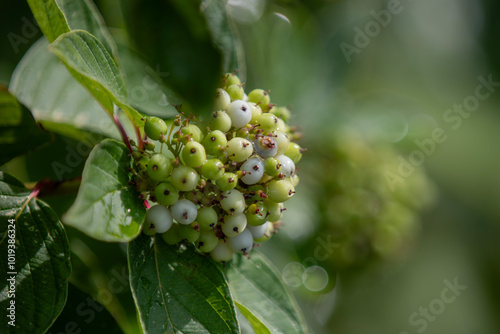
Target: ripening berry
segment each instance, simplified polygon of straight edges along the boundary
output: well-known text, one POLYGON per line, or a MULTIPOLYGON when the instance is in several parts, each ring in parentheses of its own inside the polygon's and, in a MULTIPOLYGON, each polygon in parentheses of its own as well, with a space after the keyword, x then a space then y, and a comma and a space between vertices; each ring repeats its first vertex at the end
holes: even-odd
POLYGON ((220 88, 216 89, 215 97, 213 109, 216 111, 222 110, 226 110, 228 107, 231 101, 231 99, 229 95, 224 89, 220 88))
POLYGON ((250 123, 255 125, 258 124, 258 120, 262 113, 262 110, 260 106, 252 102, 249 102, 248 104, 252 113, 252 117, 250 121, 250 123))
POLYGON ((268 175, 272 177, 278 175, 281 170, 281 165, 277 159, 273 157, 269 157, 264 160, 264 164, 265 172, 268 175))
POLYGON ((224 218, 224 222, 222 225, 222 230, 224 234, 228 237, 233 237, 239 234, 244 231, 247 225, 246 216, 242 213, 237 213, 239 214, 230 215, 226 215, 224 218))
POLYGON ((200 230, 200 235, 198 239, 195 243, 196 247, 202 252, 203 252, 207 253, 212 251, 217 245, 218 241, 219 240, 214 231, 212 231, 200 230))
POLYGON ((229 95, 232 101, 233 100, 241 100, 243 99, 245 94, 244 91, 243 87, 241 85, 237 85, 233 84, 226 87, 226 91, 229 95))
POLYGON ((268 105, 270 104, 270 98, 269 94, 265 91, 261 89, 253 89, 248 95, 248 100, 255 103, 259 104, 264 112, 268 111, 269 109, 268 105))
POLYGON ((284 207, 282 203, 278 203, 273 201, 269 199, 264 199, 264 204, 267 210, 268 214, 268 220, 272 222, 275 222, 281 219, 284 209, 284 207))
POLYGON ((218 130, 222 132, 226 132, 230 130, 231 126, 232 126, 231 119, 228 114, 224 111, 215 111, 212 115, 211 121, 209 124, 210 129, 213 130, 218 130))
POLYGON ((188 136, 193 140, 199 142, 202 140, 202 132, 199 127, 193 124, 190 124, 181 128, 181 132, 184 136, 188 136))
POLYGON ((161 118, 155 117, 148 117, 146 120, 145 124, 144 129, 145 132, 148 137, 154 140, 159 140, 161 136, 161 135, 165 135, 168 129, 168 128, 166 124, 161 118))
POLYGON ((147 211, 145 224, 148 231, 152 229, 157 233, 163 233, 167 231, 171 227, 173 222, 171 213, 170 213, 169 209, 161 205, 157 205, 152 207, 147 211))
POLYGON ((257 226, 264 224, 268 219, 268 212, 266 207, 263 202, 264 201, 258 201, 258 202, 251 204, 248 208, 246 213, 245 214, 247 219, 247 223, 248 225, 257 226))
POLYGON ((227 243, 222 240, 219 240, 217 245, 210 253, 210 255, 213 260, 217 262, 227 262, 231 260, 234 254, 234 251, 229 247, 227 243))
POLYGON ((267 186, 268 191, 267 194, 269 199, 278 203, 286 201, 294 195, 295 190, 293 185, 288 178, 281 180, 274 180, 270 182, 267 186))
POLYGON ((238 180, 238 175, 234 173, 226 172, 225 172, 222 177, 216 180, 216 186, 222 191, 228 191, 235 188, 237 184, 238 180))
POLYGON ((170 245, 174 245, 178 243, 183 240, 179 234, 179 227, 180 225, 173 223, 170 229, 161 235, 163 239, 166 243, 170 245))
POLYGON ((302 150, 300 146, 298 144, 291 142, 286 152, 285 151, 285 155, 292 159, 294 163, 296 163, 301 159, 302 155, 302 150))
POLYGON ((192 242, 194 243, 199 238, 200 234, 200 229, 197 223, 195 222, 192 223, 188 225, 179 225, 179 229, 178 232, 182 240, 187 240, 188 242, 192 242))
POLYGON ((260 128, 266 131, 273 131, 277 130, 278 124, 278 117, 271 113, 262 113, 257 120, 257 125, 258 123, 260 128))
POLYGON ((201 171, 202 175, 206 178, 210 180, 217 180, 224 176, 225 170, 224 164, 218 159, 209 159, 205 161, 205 162, 202 166, 201 171))
POLYGON ((171 183, 165 182, 161 182, 163 183, 158 184, 155 189, 154 192, 155 198, 158 203, 165 206, 169 206, 172 205, 178 201, 179 195, 178 191, 171 183))
POLYGON ((183 165, 178 166, 180 167, 175 168, 172 172, 171 178, 171 182, 175 187, 181 191, 190 191, 195 189, 198 184, 199 180, 199 174, 193 168, 183 165))
POLYGON ((245 199, 243 195, 239 190, 233 189, 223 194, 223 198, 220 202, 222 208, 229 214, 235 214, 242 213, 245 208, 245 199))
POLYGON ((244 254, 248 254, 251 250, 253 246, 253 242, 254 242, 252 234, 249 230, 244 230, 244 231, 237 235, 233 237, 228 238, 227 242, 229 246, 232 250, 236 252, 240 252, 244 254))
POLYGON ((180 199, 170 208, 173 217, 179 224, 188 225, 195 221, 198 211, 195 205, 192 201, 185 199, 180 199))
POLYGON ((182 150, 181 155, 184 164, 190 167, 200 167, 206 160, 206 154, 204 146, 198 142, 194 141, 191 141, 186 144, 182 150))
POLYGON ((273 137, 267 136, 259 136, 255 139, 254 144, 254 146, 255 152, 264 158, 271 157, 275 156, 278 148, 277 145, 276 141, 273 137))
POLYGON ((262 238, 269 228, 269 225, 272 225, 271 222, 267 221, 264 224, 256 226, 248 225, 247 226, 247 231, 248 229, 251 233, 254 240, 257 239, 262 238))
POLYGON ((295 165, 293 161, 288 156, 284 155, 280 155, 275 157, 279 162, 281 165, 281 172, 285 177, 289 177, 295 173, 295 165))
POLYGON ((253 146, 251 142, 246 139, 240 137, 236 137, 227 142, 227 152, 230 159, 236 162, 242 162, 250 157, 253 152, 253 146))
POLYGON ((262 243, 268 241, 271 237, 274 232, 275 232, 275 228, 273 224, 271 223, 269 223, 267 230, 262 237, 258 238, 254 238, 254 242, 258 243, 262 243))
POLYGON ((286 133, 280 131, 276 131, 275 134, 275 139, 278 146, 277 152, 276 155, 280 155, 285 154, 289 146, 290 142, 289 136, 285 134, 286 133))
POLYGON ((207 153, 212 155, 219 156, 222 154, 227 144, 227 140, 226 136, 222 131, 218 130, 213 130, 206 135, 203 139, 202 143, 207 153))
POLYGON ((252 113, 249 105, 245 102, 241 100, 234 100, 229 106, 226 111, 231 119, 232 126, 235 128, 240 128, 248 124, 252 117, 252 113))
POLYGON ((253 157, 245 161, 240 168, 240 171, 244 171, 244 175, 241 178, 242 182, 248 185, 252 185, 258 183, 264 174, 264 165, 261 159, 257 157, 253 157))
POLYGON ((196 220, 198 223, 201 230, 207 230, 213 231, 218 221, 218 215, 216 211, 211 207, 203 207, 198 210, 197 218, 196 220))
POLYGON ((172 170, 172 164, 170 160, 165 156, 161 154, 154 154, 150 159, 148 163, 147 172, 150 178, 156 181, 161 181, 166 179, 170 174, 172 170))

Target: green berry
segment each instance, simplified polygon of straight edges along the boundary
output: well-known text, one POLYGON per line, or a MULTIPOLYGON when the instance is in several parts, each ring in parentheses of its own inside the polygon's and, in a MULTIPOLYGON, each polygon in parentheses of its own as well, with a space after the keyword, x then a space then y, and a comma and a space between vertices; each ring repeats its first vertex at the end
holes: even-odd
POLYGON ((298 144, 291 142, 285 153, 285 155, 292 159, 293 162, 296 163, 301 159, 302 155, 302 150, 300 146, 298 144))
POLYGON ((290 119, 290 114, 291 116, 289 109, 286 107, 274 107, 269 111, 278 117, 282 119, 286 122, 290 119))
POLYGON ((229 95, 232 101, 233 100, 242 100, 244 97, 244 90, 242 86, 233 84, 228 86, 227 85, 226 91, 229 95))
POLYGON ((188 136, 193 140, 199 142, 201 142, 202 138, 202 132, 199 127, 193 124, 189 124, 189 125, 182 127, 181 132, 184 136, 188 136))
POLYGON ((248 101, 251 102, 257 103, 262 109, 265 112, 269 110, 270 98, 268 92, 261 89, 253 89, 248 95, 248 101))
POLYGON ((179 234, 182 239, 183 240, 187 240, 188 242, 192 242, 194 243, 198 239, 200 235, 200 231, 198 223, 194 222, 192 224, 188 225, 179 225, 179 234))
POLYGON ((184 163, 185 164, 190 167, 200 167, 206 160, 206 154, 204 146, 200 143, 195 141, 189 141, 184 147, 181 153, 181 156, 184 163))
POLYGON ((169 230, 161 235, 163 239, 166 243, 170 245, 174 245, 182 241, 182 238, 179 233, 179 225, 174 223, 169 230))
POLYGON ((181 191, 190 191, 195 189, 198 184, 199 180, 199 176, 197 172, 193 168, 186 166, 181 165, 173 170, 171 178, 171 182, 175 187, 181 191))
POLYGON ((150 178, 156 181, 160 181, 165 180, 169 176, 172 171, 172 164, 170 160, 165 156, 161 154, 154 154, 150 159, 148 163, 147 172, 150 178))
POLYGON ((216 211, 211 207, 203 207, 198 210, 197 221, 201 230, 207 230, 213 231, 218 221, 218 215, 216 211))
POLYGON ((281 165, 277 159, 273 157, 269 157, 264 160, 264 165, 265 173, 270 176, 273 177, 279 174, 279 173, 281 169, 281 165))
POLYGON ((224 89, 218 88, 216 91, 215 96, 214 105, 213 107, 215 111, 224 110, 226 110, 229 105, 231 101, 231 99, 229 95, 224 89))
POLYGON ((145 124, 144 129, 145 132, 148 137, 154 140, 159 140, 161 136, 161 135, 165 135, 167 132, 168 128, 166 124, 161 118, 155 117, 148 117, 145 124))
POLYGON ((262 113, 262 110, 260 106, 252 102, 247 102, 250 107, 250 108, 252 115, 250 122, 252 124, 258 124, 258 120, 262 113))
POLYGON ((267 190, 268 190, 267 194, 269 199, 278 203, 286 201, 294 195, 295 190, 293 185, 288 178, 281 180, 274 180, 270 182, 267 186, 267 190))
POLYGON ((202 143, 207 153, 213 155, 217 156, 221 155, 225 148, 227 144, 227 140, 226 136, 222 131, 218 130, 213 130, 206 135, 203 140, 202 143))
POLYGON ((142 156, 136 163, 138 168, 142 170, 147 170, 147 166, 150 160, 148 156, 142 156))
POLYGON ((264 204, 267 210, 268 214, 268 220, 272 222, 278 221, 282 218, 282 214, 284 210, 283 205, 282 203, 278 203, 273 201, 269 199, 264 199, 264 204))
POLYGON ((225 172, 222 177, 216 180, 216 184, 218 188, 222 191, 228 191, 236 187, 238 180, 238 175, 234 173, 226 172, 225 172))
POLYGON ((202 230, 198 239, 195 243, 195 244, 200 251, 206 253, 210 252, 216 247, 219 240, 214 231, 208 231, 202 230))
POLYGON ((257 122, 259 125, 259 127, 265 131, 274 131, 277 129, 278 125, 278 117, 271 113, 262 113, 257 120, 257 122))
POLYGON ((162 182, 155 188, 154 193, 157 202, 162 205, 168 206, 172 205, 176 203, 179 197, 179 194, 177 189, 170 183, 166 182, 162 182))
POLYGON ((267 220, 268 213, 267 209, 262 200, 249 206, 245 215, 246 215, 247 220, 247 224, 254 226, 258 226, 264 224, 268 219, 267 220))
POLYGON ((289 136, 285 134, 286 133, 280 131, 276 131, 275 134, 275 138, 277 145, 277 151, 276 155, 280 155, 285 154, 289 146, 290 142, 289 136))
POLYGON ((262 243, 268 241, 271 237, 274 232, 275 232, 275 228, 273 224, 271 223, 269 223, 267 230, 262 237, 258 238, 254 238, 254 242, 258 243, 262 243))
POLYGON ((245 230, 247 224, 246 217, 243 213, 239 213, 239 214, 230 215, 226 215, 224 218, 224 222, 222 225, 222 230, 224 234, 228 237, 233 237, 239 234, 245 230))
POLYGON ((218 159, 209 159, 205 161, 205 162, 202 166, 201 171, 203 176, 208 179, 213 180, 217 180, 221 178, 224 174, 225 172, 224 164, 218 159))
POLYGON ((222 132, 226 132, 229 131, 232 125, 230 116, 224 111, 216 111, 212 114, 212 118, 210 123, 209 126, 211 130, 218 130, 222 132))
POLYGON ((220 202, 221 206, 227 213, 231 214, 235 214, 242 213, 245 208, 245 199, 243 195, 239 190, 233 189, 223 194, 223 198, 220 202))
POLYGON ((253 152, 253 146, 251 142, 246 139, 240 137, 236 137, 232 139, 227 143, 227 152, 230 159, 236 162, 242 162, 249 158, 253 152))
POLYGON ((232 73, 229 73, 225 75, 225 79, 226 87, 233 85, 240 85, 241 83, 240 79, 239 78, 236 74, 232 73))
POLYGON ((234 255, 234 251, 229 247, 227 243, 222 240, 219 240, 217 245, 210 253, 211 258, 215 261, 224 263, 230 261, 234 255))

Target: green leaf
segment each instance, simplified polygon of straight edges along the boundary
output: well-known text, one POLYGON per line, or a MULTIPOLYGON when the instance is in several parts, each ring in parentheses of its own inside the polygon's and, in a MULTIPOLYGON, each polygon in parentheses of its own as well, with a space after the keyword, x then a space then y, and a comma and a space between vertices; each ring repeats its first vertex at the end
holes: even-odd
POLYGON ((58 37, 51 45, 51 49, 57 57, 63 61, 71 73, 83 86, 87 88, 102 105, 111 116, 113 114, 114 106, 116 105, 125 111, 134 124, 139 125, 143 124, 142 117, 136 110, 129 106, 126 94, 126 88, 116 63, 98 39, 89 33, 83 30, 74 30, 58 37))
POLYGON ((159 235, 152 237, 142 235, 129 244, 128 253, 131 286, 144 333, 238 333, 239 329, 234 306, 224 276, 216 264, 190 247, 179 248, 167 245, 159 235))
POLYGON ((68 71, 58 58, 48 50, 48 41, 43 37, 33 45, 16 67, 11 80, 9 89, 19 100, 31 110, 35 119, 42 124, 45 129, 81 140, 88 139, 83 131, 100 134, 117 139, 121 137, 112 120, 106 113, 102 107, 93 97, 68 71))
POLYGON ((45 203, 30 196, 30 192, 18 180, 7 174, 0 171, 0 239, 0 269, 2 276, 0 283, 0 307, 3 311, 3 315, 0 319, 0 332, 5 333, 15 332, 22 333, 43 333, 55 320, 63 308, 67 297, 67 280, 70 274, 69 247, 64 229, 57 216, 45 203), (15 307, 15 328, 7 323, 13 319, 7 317, 6 310, 14 302, 15 307), (8 292, 7 279, 15 276, 15 297, 8 292), (12 250, 10 240, 15 240, 15 254, 11 254, 15 263, 10 262, 7 256, 12 250), (10 227, 13 220, 15 229, 10 227))
POLYGON ((236 69, 238 69, 238 62, 237 47, 230 24, 227 13, 227 0, 203 0, 201 7, 207 22, 208 27, 211 33, 214 43, 221 52, 223 56, 223 70, 226 72, 232 72, 236 69))
POLYGON ((129 183, 132 174, 128 170, 131 166, 132 159, 127 148, 123 143, 111 139, 107 139, 95 146, 86 162, 83 173, 81 186, 74 204, 63 217, 63 222, 80 230, 93 238, 104 241, 126 242, 136 237, 140 232, 145 215, 145 209, 142 202, 138 197, 139 195, 129 183))
POLYGON ((255 333, 264 334, 271 334, 270 330, 266 327, 262 321, 257 318, 253 313, 244 306, 241 304, 235 301, 235 305, 236 305, 239 311, 247 320, 254 331, 255 333))
POLYGON ((123 333, 114 319, 104 306, 97 302, 90 296, 83 292, 73 285, 69 283, 68 288, 68 297, 67 302, 61 314, 50 329, 48 334, 55 333, 123 333))
POLYGON ((52 0, 27 0, 33 14, 40 28, 44 34, 50 42, 54 41, 57 37, 64 33, 70 31, 68 24, 61 10, 56 1, 52 0))
POLYGON ((305 324, 300 311, 294 299, 287 290, 278 273, 264 256, 255 250, 248 259, 239 254, 233 258, 233 260, 226 265, 225 271, 234 300, 245 307, 269 329, 273 333, 303 333, 307 332, 307 328, 305 324))
POLYGON ((190 105, 190 110, 198 114, 208 114, 212 108, 214 93, 222 73, 222 56, 220 51, 214 44, 204 16, 200 10, 201 1, 170 0, 166 1, 146 0, 128 0, 124 6, 124 13, 129 32, 133 40, 137 50, 144 54, 150 66, 154 68, 158 67, 160 71, 167 72, 168 76, 162 78, 166 85, 174 90, 183 100, 185 105, 190 105))
POLYGON ((35 122, 29 110, 18 103, 17 99, 13 96, 2 86, 0 86, 0 152, 2 152, 0 159, 0 166, 17 156, 25 153, 33 149, 50 141, 52 137, 50 134, 42 130, 35 122))

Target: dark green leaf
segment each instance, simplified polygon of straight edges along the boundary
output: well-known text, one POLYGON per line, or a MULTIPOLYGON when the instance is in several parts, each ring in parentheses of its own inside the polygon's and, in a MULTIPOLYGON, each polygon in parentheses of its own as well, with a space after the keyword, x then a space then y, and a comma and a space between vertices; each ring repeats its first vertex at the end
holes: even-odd
POLYGON ((207 22, 209 30, 211 31, 214 43, 222 53, 223 57, 223 70, 226 72, 232 72, 236 69, 238 69, 237 46, 231 28, 227 14, 227 0, 203 0, 201 7, 207 22))
POLYGON ((64 222, 99 240, 124 242, 133 239, 139 234, 145 215, 145 209, 135 190, 129 183, 131 179, 130 167, 132 159, 127 148, 123 143, 110 139, 106 139, 96 146, 92 151, 84 167, 81 186, 74 204, 63 218, 64 222))
POLYGON ((279 274, 267 260, 259 252, 253 251, 249 259, 239 255, 234 257, 232 261, 226 266, 226 274, 234 300, 245 307, 269 329, 273 333, 303 333, 307 332, 307 328, 304 322, 300 311, 294 299, 289 293, 284 284, 280 278, 279 274))
POLYGON ((168 74, 169 75, 162 78, 166 85, 175 90, 178 94, 192 109, 196 114, 203 114, 211 111, 214 93, 222 71, 222 56, 220 51, 214 44, 204 16, 200 10, 201 1, 169 0, 165 1, 147 0, 128 0, 124 6, 124 12, 129 32, 137 49, 146 56, 150 66, 168 74))
POLYGON ((224 276, 216 264, 206 257, 199 254, 191 247, 178 249, 174 246, 167 245, 160 236, 149 237, 142 235, 130 244, 128 252, 131 285, 142 326, 145 333, 238 333, 239 329, 234 306, 224 276))
POLYGON ((48 43, 46 39, 42 38, 32 46, 17 66, 11 80, 9 88, 18 99, 31 110, 35 119, 43 125, 45 129, 81 140, 89 140, 83 131, 100 134, 117 139, 121 137, 112 120, 106 113, 102 107, 92 96, 68 71, 55 55, 48 51, 48 43))
POLYGON ((67 295, 67 280, 70 274, 69 248, 65 232, 56 214, 43 202, 32 198, 29 191, 18 181, 10 175, 0 172, 0 248, 0 270, 3 274, 0 283, 0 308, 4 310, 3 315, 0 319, 0 333, 42 333, 49 328, 64 307, 67 295), (9 306, 15 301, 15 327, 10 326, 7 322, 13 320, 6 316, 5 311, 9 306), (7 281, 11 277, 15 277, 15 296, 9 297, 7 281), (15 248, 14 263, 10 262, 8 256, 13 234, 15 232, 15 248), (13 220, 15 229, 9 227, 13 220))
POLYGON ((89 33, 83 30, 74 30, 58 37, 51 45, 51 49, 65 64, 71 73, 82 85, 86 87, 112 116, 115 105, 123 109, 134 123, 138 125, 142 124, 141 116, 136 110, 129 106, 125 86, 123 79, 115 62, 99 40, 89 33))
POLYGON ((17 99, 8 92, 5 87, 0 86, 0 152, 2 152, 0 158, 0 165, 19 155, 23 154, 33 149, 50 141, 52 137, 49 133, 44 131, 37 125, 28 109, 18 103, 17 99))
POLYGON ((73 285, 69 283, 68 290, 68 300, 60 316, 49 330, 47 334, 72 333, 123 333, 114 319, 104 306, 97 302, 90 296, 83 292, 73 285))
POLYGON ((66 32, 70 31, 68 24, 60 8, 55 0, 28 0, 28 3, 35 18, 40 28, 44 34, 50 42, 54 41, 57 37, 66 32))

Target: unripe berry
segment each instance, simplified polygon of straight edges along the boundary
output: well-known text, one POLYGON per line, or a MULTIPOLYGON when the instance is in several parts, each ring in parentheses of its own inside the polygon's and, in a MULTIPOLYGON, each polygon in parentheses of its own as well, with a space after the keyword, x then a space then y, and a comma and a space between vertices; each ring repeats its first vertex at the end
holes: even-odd
POLYGON ((243 195, 239 190, 233 189, 223 194, 223 198, 220 202, 221 206, 227 213, 232 214, 238 214, 243 212, 245 208, 245 199, 243 195))
POLYGON ((243 86, 233 84, 226 87, 226 91, 229 95, 232 101, 233 100, 241 100, 243 99, 245 94, 244 91, 243 86))
POLYGON ((271 237, 274 232, 275 232, 275 228, 273 224, 271 223, 269 223, 267 230, 262 237, 253 239, 255 240, 253 241, 257 243, 262 243, 268 241, 271 237))
POLYGON ((206 154, 205 149, 201 143, 194 141, 189 141, 184 147, 181 153, 182 159, 187 166, 192 167, 198 167, 202 165, 206 160, 206 154))
POLYGON ((147 172, 150 178, 156 181, 161 181, 166 179, 170 174, 172 170, 172 164, 170 160, 165 156, 161 154, 154 154, 150 159, 148 163, 147 172))
POLYGON ((254 146, 255 152, 264 158, 271 157, 275 156, 278 148, 277 145, 276 141, 273 137, 267 136, 259 136, 255 139, 254 144, 254 146))
POLYGON ((281 170, 281 165, 277 159, 273 157, 269 157, 264 160, 264 164, 265 172, 268 175, 272 177, 278 175, 281 170))
POLYGON ((268 220, 272 222, 275 222, 281 219, 284 210, 283 203, 278 203, 273 201, 269 199, 264 199, 264 204, 267 210, 268 214, 268 220))
POLYGON ((234 251, 229 247, 227 243, 222 240, 219 240, 217 245, 210 253, 211 258, 215 261, 218 262, 227 262, 231 260, 234 254, 234 251))
POLYGON ((240 79, 236 74, 232 73, 228 73, 224 75, 225 88, 226 87, 233 85, 240 85, 241 83, 240 79))
POLYGON ((247 231, 248 229, 251 233, 254 240, 257 239, 262 238, 269 228, 269 225, 272 223, 268 221, 267 220, 264 224, 257 226, 255 226, 247 225, 247 231))
POLYGON ((181 165, 173 170, 171 178, 171 182, 175 187, 181 191, 190 191, 196 188, 198 184, 199 180, 199 176, 197 172, 192 167, 181 165))
POLYGON ((248 225, 257 226, 264 224, 268 219, 268 212, 266 207, 263 202, 264 201, 259 201, 249 206, 246 213, 247 223, 248 225))
POLYGON ((161 136, 161 135, 165 135, 168 129, 168 128, 166 124, 161 118, 155 117, 148 117, 145 124, 144 129, 145 132, 148 137, 154 140, 159 140, 161 136))
POLYGON ((262 110, 260 106, 252 102, 248 103, 248 104, 252 113, 252 117, 250 121, 251 124, 258 124, 258 120, 262 113, 262 110))
POLYGON ((142 170, 147 170, 147 166, 150 160, 148 156, 142 156, 136 163, 138 168, 142 170))
POLYGON ((222 230, 224 234, 228 237, 233 237, 239 234, 245 230, 247 223, 245 215, 243 213, 239 213, 239 214, 230 215, 226 215, 224 218, 224 222, 222 225, 222 230))
POLYGON ((264 165, 260 158, 254 157, 245 161, 240 168, 240 171, 244 171, 245 175, 241 177, 242 182, 248 185, 252 185, 258 183, 262 177, 264 173, 264 165))
POLYGON ((286 107, 274 107, 269 111, 274 114, 279 118, 286 122, 290 119, 290 114, 291 116, 289 109, 286 107))
POLYGON ((269 199, 273 201, 278 203, 286 201, 294 195, 295 191, 294 187, 288 178, 281 180, 274 180, 270 182, 267 186, 267 194, 269 199))
POLYGON ((198 239, 195 243, 196 247, 202 252, 206 253, 211 251, 217 246, 218 240, 219 240, 214 231, 206 231, 202 230, 198 239))
POLYGON ((202 166, 201 171, 203 176, 208 179, 213 180, 217 180, 221 178, 224 174, 225 172, 225 168, 223 163, 218 159, 209 159, 205 161, 205 162, 202 166))
POLYGON ((285 177, 289 177, 295 173, 295 165, 293 161, 288 156, 284 155, 280 155, 275 157, 279 162, 281 165, 281 172, 285 177))
POLYGON ((253 246, 253 242, 254 242, 252 234, 249 230, 245 230, 236 236, 228 238, 227 242, 229 246, 232 250, 236 252, 240 252, 244 254, 248 254, 251 250, 253 246))
POLYGON ((155 188, 154 193, 157 202, 160 204, 167 206, 174 205, 172 204, 176 203, 179 197, 178 190, 170 183, 166 182, 162 182, 155 188))
POLYGON ((232 125, 231 120, 231 119, 228 114, 224 111, 216 111, 212 114, 212 118, 210 123, 209 126, 211 130, 218 130, 224 132, 225 132, 229 131, 232 125))
POLYGON ((184 136, 188 136, 193 140, 199 142, 202 140, 202 132, 199 127, 193 124, 189 124, 189 125, 182 127, 181 132, 184 136))
POLYGON ((186 199, 181 199, 174 204, 171 208, 171 212, 173 217, 179 224, 188 225, 195 221, 198 211, 194 203, 186 199))
POLYGON ((218 188, 222 191, 228 191, 236 187, 238 180, 238 175, 234 173, 226 172, 225 172, 222 177, 216 180, 216 184, 218 188))
POLYGON ((153 229, 157 233, 163 233, 167 231, 172 225, 173 219, 172 221, 172 216, 169 210, 165 207, 161 205, 157 205, 152 207, 147 211, 146 218, 146 229, 149 230, 153 229))
POLYGON ((163 239, 167 244, 172 245, 179 243, 182 239, 182 238, 179 234, 179 227, 180 225, 174 223, 169 230, 161 235, 163 239))
POLYGON ((231 101, 231 99, 229 95, 224 89, 220 88, 216 89, 215 97, 213 109, 217 111, 222 110, 226 110, 228 107, 231 101))
POLYGON ((263 111, 267 111, 269 110, 268 106, 270 102, 270 98, 269 94, 265 91, 261 89, 253 89, 248 95, 248 100, 251 102, 258 103, 261 107, 263 111))
POLYGON ((296 163, 301 159, 302 155, 302 150, 300 146, 298 144, 291 142, 285 153, 285 155, 292 159, 293 162, 296 163))
POLYGON ((278 125, 278 119, 274 114, 270 113, 264 113, 258 118, 257 123, 258 123, 260 128, 266 131, 274 131, 277 129, 278 125))
POLYGON ((218 130, 213 130, 206 135, 203 140, 202 143, 207 153, 213 155, 217 156, 221 155, 225 148, 227 144, 227 140, 226 136, 222 131, 218 130))
POLYGON ((285 134, 286 133, 280 131, 276 131, 275 134, 275 139, 278 147, 276 155, 280 155, 285 154, 289 146, 290 142, 289 136, 285 134))
POLYGON ((216 211, 211 207, 203 207, 198 210, 197 218, 196 220, 198 223, 201 230, 207 230, 213 231, 217 222, 218 222, 218 215, 216 211))
POLYGON ((232 126, 235 128, 239 128, 244 126, 248 124, 251 120, 252 114, 250 107, 247 103, 241 100, 236 100, 231 103, 227 109, 227 113, 231 119, 232 126))
POLYGON ((249 158, 253 152, 253 147, 251 142, 246 139, 238 137, 231 139, 227 144, 227 152, 230 159, 236 162, 241 162, 249 158))
POLYGON ((200 230, 198 225, 195 221, 191 224, 187 225, 179 225, 179 234, 182 239, 183 240, 187 240, 188 242, 192 242, 194 243, 199 238, 200 234, 200 230))

